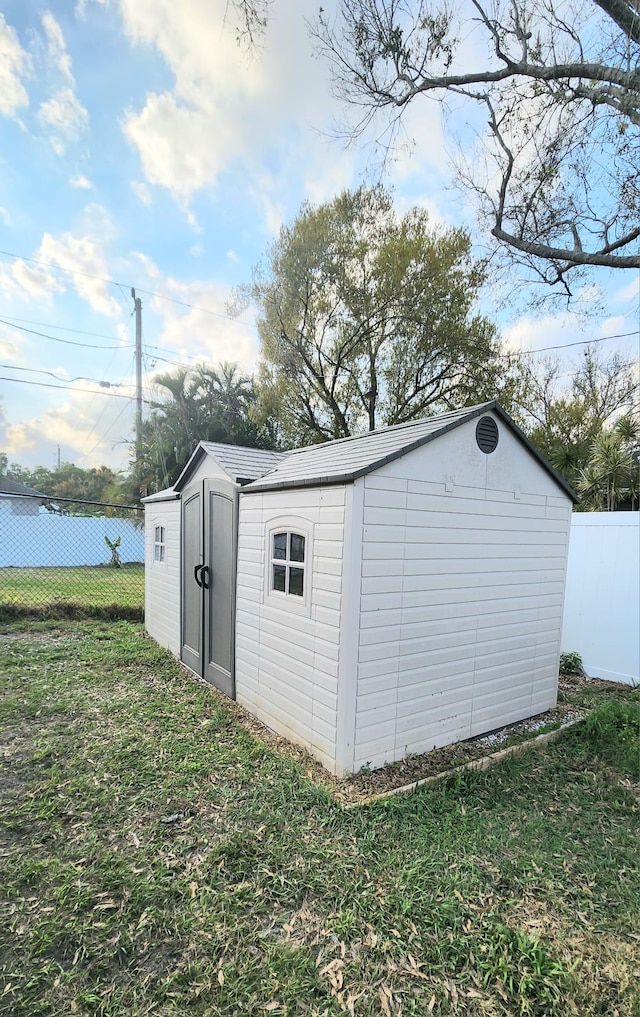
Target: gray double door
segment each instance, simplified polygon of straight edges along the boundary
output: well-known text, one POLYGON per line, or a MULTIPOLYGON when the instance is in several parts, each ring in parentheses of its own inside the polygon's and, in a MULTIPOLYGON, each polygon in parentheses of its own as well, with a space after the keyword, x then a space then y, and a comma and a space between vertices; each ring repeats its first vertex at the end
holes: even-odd
POLYGON ((204 480, 190 485, 182 493, 182 659, 188 666, 231 698, 235 698, 234 661, 235 566, 236 544, 236 527, 235 522, 237 493, 232 485, 216 481, 204 480))

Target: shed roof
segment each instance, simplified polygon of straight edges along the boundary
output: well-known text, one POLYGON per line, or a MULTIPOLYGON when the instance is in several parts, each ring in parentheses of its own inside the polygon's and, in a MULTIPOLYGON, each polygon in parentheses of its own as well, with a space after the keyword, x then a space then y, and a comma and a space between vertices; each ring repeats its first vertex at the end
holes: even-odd
POLYGON ((172 488, 167 488, 145 497, 140 500, 145 504, 147 503, 169 501, 175 500, 179 498, 179 493, 172 488))
POLYGON ((234 483, 245 483, 258 479, 278 464, 288 453, 278 452, 210 442, 201 441, 174 485, 176 491, 180 492, 206 455, 223 468, 234 483))
POLYGON ((12 480, 8 478, 0 478, 0 495, 6 495, 30 497, 35 497, 43 499, 49 499, 50 497, 28 486, 12 480))
POLYGON ((395 425, 354 437, 340 439, 295 450, 288 454, 268 473, 243 489, 248 493, 280 488, 293 488, 350 482, 375 470, 474 418, 491 411, 500 417, 532 455, 574 502, 579 500, 568 484, 548 463, 499 404, 495 400, 489 402, 423 419, 395 425))

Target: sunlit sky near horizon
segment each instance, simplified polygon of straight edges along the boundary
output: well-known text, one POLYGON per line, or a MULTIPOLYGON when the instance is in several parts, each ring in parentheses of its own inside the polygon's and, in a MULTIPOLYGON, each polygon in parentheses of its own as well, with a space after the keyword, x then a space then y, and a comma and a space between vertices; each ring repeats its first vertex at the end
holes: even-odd
MULTIPOLYGON (((50 0, 1 0, 0 15, 0 450, 24 466, 54 466, 58 456, 81 466, 127 467, 133 423, 134 337, 132 285, 143 301, 144 397, 148 400, 153 373, 199 362, 237 361, 246 372, 256 368, 258 337, 251 309, 233 321, 226 312, 234 287, 250 280, 252 267, 306 198, 318 203, 374 177, 377 158, 371 145, 344 146, 331 136, 343 112, 332 97, 327 66, 315 57, 304 20, 316 15, 319 3, 276 0, 263 46, 250 57, 239 45, 226 0, 50 0)), ((577 311, 497 312, 503 335, 511 348, 534 350, 638 330, 638 272, 617 272, 594 277, 601 292, 591 306, 594 286, 579 294, 577 311)), ((425 101, 411 108, 406 129, 415 142, 387 166, 384 182, 393 187, 399 212, 416 203, 427 207, 435 224, 474 226, 472 212, 450 187, 451 173, 437 104, 425 101)), ((638 334, 600 344, 603 350, 638 356, 638 334)), ((570 357, 579 359, 583 348, 573 345, 570 357)), ((490 292, 483 310, 492 314, 490 292)))

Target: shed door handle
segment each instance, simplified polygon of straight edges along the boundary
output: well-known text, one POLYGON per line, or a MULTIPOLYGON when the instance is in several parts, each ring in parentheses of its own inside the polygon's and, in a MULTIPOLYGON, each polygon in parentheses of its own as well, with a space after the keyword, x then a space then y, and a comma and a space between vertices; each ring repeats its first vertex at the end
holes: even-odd
POLYGON ((201 566, 202 570, 201 576, 202 576, 202 585, 205 589, 209 589, 208 577, 209 575, 209 569, 207 565, 201 566))
POLYGON ((195 566, 194 571, 194 577, 195 581, 200 588, 204 585, 199 577, 200 572, 206 567, 202 564, 200 564, 195 566))

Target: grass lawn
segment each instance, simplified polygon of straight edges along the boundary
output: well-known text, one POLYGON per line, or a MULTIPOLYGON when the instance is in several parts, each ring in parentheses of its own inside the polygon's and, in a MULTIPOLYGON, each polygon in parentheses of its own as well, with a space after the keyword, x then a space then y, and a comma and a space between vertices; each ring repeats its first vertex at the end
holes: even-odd
POLYGON ((346 812, 295 763, 254 740, 215 694, 188 675, 132 623, 30 621, 4 627, 0 640, 0 831, 0 1015, 327 1015, 593 1015, 629 1017, 640 1014, 640 946, 639 799, 634 749, 637 744, 638 694, 622 691, 543 751, 528 752, 486 772, 466 774, 411 794, 346 812))
POLYGON ((85 567, 16 568, 0 568, 0 620, 5 620, 13 614, 28 613, 54 614, 59 617, 76 612, 93 613, 97 614, 114 605, 121 608, 137 610, 141 619, 144 601, 144 566, 140 564, 128 564, 119 569, 107 566, 85 567))

